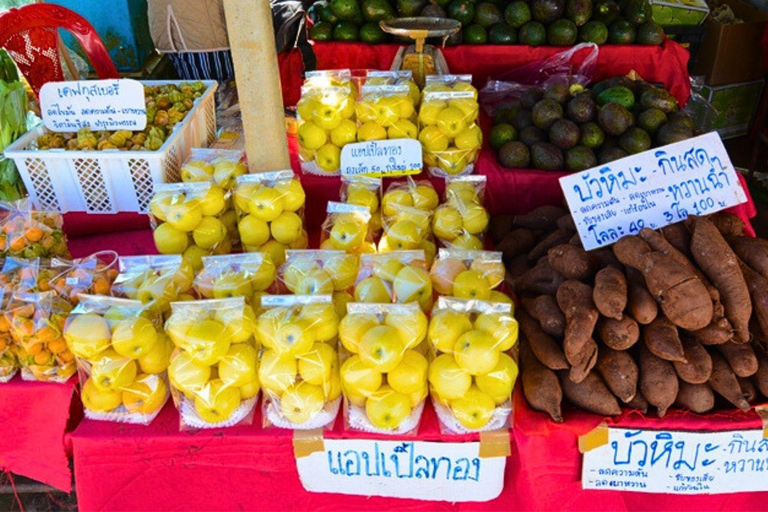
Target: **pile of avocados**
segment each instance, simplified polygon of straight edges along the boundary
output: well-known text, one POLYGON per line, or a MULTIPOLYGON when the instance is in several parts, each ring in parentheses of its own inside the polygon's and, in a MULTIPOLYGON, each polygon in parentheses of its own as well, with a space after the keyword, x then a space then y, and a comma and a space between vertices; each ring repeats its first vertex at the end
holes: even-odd
POLYGON ((448 39, 448 44, 517 44, 533 46, 569 46, 582 42, 601 44, 629 44, 660 45, 664 39, 664 29, 653 21, 649 0, 318 0, 310 9, 310 16, 315 23, 309 31, 310 38, 319 41, 359 41, 373 44, 389 42, 391 38, 380 29, 379 21, 400 17, 424 16, 455 19, 462 24, 462 31, 448 39))
POLYGON ((646 82, 622 76, 599 82, 588 90, 579 85, 555 83, 543 89, 535 87, 526 90, 520 97, 507 100, 495 110, 493 118, 494 125, 489 135, 489 144, 497 152, 500 164, 507 168, 529 168, 554 171, 580 171, 650 149, 694 137, 694 125, 689 116, 678 109, 678 102, 668 91, 646 82))

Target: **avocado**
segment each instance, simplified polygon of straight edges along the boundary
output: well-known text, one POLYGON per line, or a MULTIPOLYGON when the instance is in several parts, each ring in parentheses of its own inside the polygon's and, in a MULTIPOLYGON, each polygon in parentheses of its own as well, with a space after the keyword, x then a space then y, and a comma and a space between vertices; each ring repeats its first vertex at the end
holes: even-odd
POLYGON ((680 121, 673 121, 662 126, 655 135, 657 145, 662 146, 681 141, 693 137, 693 131, 688 125, 680 121))
POLYGON ((567 83, 560 82, 556 82, 547 86, 544 92, 544 98, 552 99, 564 106, 569 99, 570 95, 570 89, 567 83))
POLYGON ((605 133, 611 135, 618 136, 625 132, 632 124, 633 119, 631 114, 625 107, 618 103, 611 102, 604 105, 598 112, 598 123, 605 133))
POLYGON ((341 21, 333 12, 329 4, 325 3, 320 7, 318 12, 320 20, 327 22, 334 25, 340 21, 341 21))
POLYGON ((568 103, 566 107, 567 117, 573 121, 579 123, 584 123, 590 121, 594 118, 596 110, 595 103, 589 93, 581 93, 572 98, 568 103))
POLYGON ((531 20, 531 11, 529 5, 525 2, 517 0, 509 4, 504 11, 504 17, 506 22, 511 26, 518 29, 531 20))
POLYGON ((637 126, 650 134, 655 134, 662 125, 666 124, 668 120, 666 115, 662 110, 651 108, 642 111, 637 117, 637 126))
POLYGON ((489 43, 492 44, 516 44, 518 35, 517 30, 506 23, 502 22, 494 25, 489 29, 488 33, 489 43))
POLYGON ((678 102, 672 94, 663 89, 654 87, 654 88, 646 90, 640 97, 640 103, 643 108, 656 108, 666 113, 670 113, 676 111, 678 107, 678 102))
POLYGON ((580 136, 580 131, 578 125, 572 121, 564 119, 559 119, 553 123, 548 132, 549 141, 553 144, 564 150, 574 147, 579 142, 580 136))
POLYGON ((544 24, 549 24, 562 17, 565 9, 564 0, 531 0, 530 4, 533 21, 534 20, 544 24))
POLYGON ((523 108, 515 112, 512 118, 511 123, 519 132, 533 124, 532 119, 531 110, 523 108))
POLYGON ((589 21, 592 16, 593 7, 592 0, 566 0, 565 9, 565 16, 569 19, 578 27, 585 25, 589 21))
POLYGON ((522 26, 519 31, 518 37, 521 44, 532 46, 540 46, 546 44, 547 34, 546 29, 544 25, 537 21, 529 21, 522 26))
POLYGON ((310 28, 308 34, 310 39, 317 41, 331 41, 333 38, 333 31, 334 27, 331 23, 324 21, 320 21, 310 28))
POLYGON ((578 41, 584 43, 593 43, 599 45, 606 44, 608 37, 608 29, 606 25, 600 21, 591 20, 581 27, 580 26, 578 41))
POLYGON ((660 45, 663 43, 665 34, 663 27, 653 21, 647 21, 637 28, 636 43, 644 45, 660 45))
POLYGON ((500 9, 494 4, 487 2, 479 2, 475 7, 474 23, 475 23, 487 29, 503 20, 503 15, 500 9))
POLYGON ((576 41, 578 34, 578 29, 574 22, 569 19, 561 18, 550 24, 547 29, 547 41, 550 46, 572 46, 576 41))
POLYGON ((447 15, 444 9, 438 5, 430 2, 423 8, 420 15, 424 17, 446 18, 447 15))
POLYGON ((372 22, 376 23, 393 18, 396 16, 395 12, 390 3, 386 0, 363 0, 361 7, 363 19, 368 22, 372 22))
POLYGON ((613 161, 623 158, 627 157, 628 155, 622 148, 616 147, 610 146, 612 147, 604 147, 599 151, 598 156, 598 160, 599 164, 606 164, 613 161))
POLYGON ((615 102, 620 104, 628 110, 634 109, 635 101, 635 97, 632 91, 626 87, 622 86, 615 86, 601 92, 597 97, 597 105, 602 106, 610 102, 615 102))
POLYGON ((634 83, 634 87, 633 91, 637 100, 638 105, 639 101, 642 95, 645 91, 650 89, 655 88, 655 86, 646 81, 642 80, 636 80, 632 82, 634 83))
POLYGON ((605 141, 605 134, 598 124, 594 122, 587 122, 580 126, 581 137, 580 138, 580 144, 591 149, 596 149, 602 146, 605 141))
POLYGON ((470 25, 475 15, 475 5, 469 0, 454 0, 447 6, 446 11, 449 17, 459 21, 463 26, 470 25))
POLYGON ((556 145, 546 142, 536 142, 531 148, 531 161, 535 169, 555 171, 564 169, 564 159, 562 151, 556 145))
POLYGON ((531 160, 531 156, 529 148, 521 142, 517 141, 511 141, 504 144, 499 150, 498 157, 501 165, 506 168, 527 168, 529 165, 531 160))
POLYGON ((362 25, 359 30, 359 41, 371 44, 377 44, 386 42, 388 40, 388 36, 380 27, 378 23, 373 22, 369 22, 362 25))
POLYGON ((627 76, 623 75, 619 75, 611 78, 607 80, 608 88, 617 87, 621 86, 626 88, 635 93, 638 85, 641 81, 631 79, 627 76))
POLYGON ((342 21, 334 27, 333 34, 333 41, 353 42, 358 40, 358 27, 352 21, 342 21))
POLYGON ((645 130, 634 126, 629 128, 619 137, 619 144, 622 149, 630 155, 639 153, 648 150, 651 146, 651 138, 645 130))
POLYGON ((463 37, 464 43, 469 44, 484 44, 488 42, 488 37, 486 29, 481 26, 476 24, 473 24, 466 27, 463 32, 463 37))
POLYGON ((559 102, 549 98, 545 98, 535 105, 531 112, 531 118, 534 125, 543 130, 548 130, 552 125, 556 121, 563 118, 563 109, 559 102))
POLYGON ((633 24, 625 20, 617 20, 609 25, 609 42, 612 44, 634 44, 636 37, 636 31, 633 24))
POLYGON ((493 124, 510 124, 514 115, 521 107, 521 101, 517 98, 510 98, 497 106, 493 115, 493 124))
POLYGON ((597 159, 592 149, 581 145, 579 145, 567 150, 565 160, 566 169, 573 172, 579 172, 594 167, 598 164, 597 159))
POLYGON ((519 132, 519 140, 525 144, 529 147, 538 142, 546 140, 546 132, 534 126, 528 126, 519 132))
POLYGON ((521 95, 520 100, 521 104, 524 108, 531 109, 545 96, 543 90, 537 87, 530 87, 521 95))
POLYGON ((415 17, 419 15, 423 8, 427 5, 428 1, 426 0, 396 0, 396 10, 400 18, 401 17, 415 17))
POLYGON ((617 3, 613 0, 595 0, 593 7, 593 12, 592 19, 603 23, 607 26, 619 19, 621 12, 617 3))
POLYGON ((340 21, 350 21, 358 23, 362 23, 363 19, 361 10, 357 0, 330 0, 329 5, 331 11, 340 21))
POLYGON ((667 116, 668 122, 678 122, 682 123, 687 126, 692 130, 694 130, 694 125, 693 121, 687 113, 679 110, 671 113, 667 116))
POLYGON ((649 0, 626 0, 625 4, 622 8, 622 14, 624 19, 635 25, 640 25, 648 21, 652 20, 652 9, 649 0))
POLYGON ((518 136, 517 131, 511 124, 500 124, 493 127, 489 135, 489 141, 491 148, 497 151, 506 143, 512 141, 517 140, 518 136))

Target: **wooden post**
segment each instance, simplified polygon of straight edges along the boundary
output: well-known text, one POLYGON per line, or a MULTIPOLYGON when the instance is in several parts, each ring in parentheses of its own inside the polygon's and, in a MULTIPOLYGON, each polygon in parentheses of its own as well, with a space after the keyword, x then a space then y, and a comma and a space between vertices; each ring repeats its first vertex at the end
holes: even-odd
POLYGON ((271 10, 269 0, 224 0, 228 33, 234 66, 245 139, 246 151, 251 172, 264 172, 291 168, 286 136, 285 120, 271 10))

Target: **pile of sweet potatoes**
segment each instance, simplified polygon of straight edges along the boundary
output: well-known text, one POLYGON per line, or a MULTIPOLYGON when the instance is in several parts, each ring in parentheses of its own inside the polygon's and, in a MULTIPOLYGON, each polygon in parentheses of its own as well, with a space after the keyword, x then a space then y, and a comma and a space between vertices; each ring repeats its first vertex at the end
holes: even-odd
POLYGON ((564 396, 575 406, 603 415, 618 415, 622 406, 647 412, 652 406, 661 418, 673 406, 700 413, 732 405, 743 410, 768 398, 768 241, 744 236, 744 224, 735 216, 721 213, 706 217, 693 217, 657 231, 644 229, 636 236, 624 237, 610 247, 585 252, 571 218, 564 209, 544 206, 524 216, 494 218, 490 230, 507 264, 509 285, 514 289, 522 304, 517 314, 521 332, 521 376, 524 395, 533 408, 547 413, 556 421, 562 421, 561 403, 564 396))

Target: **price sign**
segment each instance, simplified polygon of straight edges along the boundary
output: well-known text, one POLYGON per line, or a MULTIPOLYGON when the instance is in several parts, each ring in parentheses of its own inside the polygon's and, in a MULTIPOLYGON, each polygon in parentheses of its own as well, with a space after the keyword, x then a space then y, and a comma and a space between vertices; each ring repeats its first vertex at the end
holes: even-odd
POLYGON ((342 148, 340 169, 342 175, 361 175, 371 177, 389 177, 419 174, 422 170, 422 147, 420 142, 414 139, 395 139, 391 140, 381 140, 348 144, 342 148))
POLYGON ((750 430, 719 432, 694 432, 635 430, 608 428, 608 435, 604 444, 583 454, 582 487, 588 489, 676 494, 717 494, 768 491, 768 438, 764 438, 763 430, 750 430))
POLYGON ((651 150, 561 178, 560 183, 584 247, 588 250, 611 244, 624 236, 635 234, 645 227, 656 229, 685 219, 690 215, 706 215, 748 201, 718 133, 712 132, 701 136, 651 150))
POLYGON ((109 80, 54 82, 47 83, 41 88, 40 95, 41 114, 46 128, 55 132, 75 132, 86 126, 94 131, 117 130, 142 131, 146 126, 146 111, 144 89, 140 82, 128 79, 109 80))

